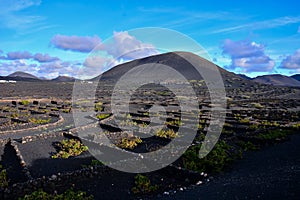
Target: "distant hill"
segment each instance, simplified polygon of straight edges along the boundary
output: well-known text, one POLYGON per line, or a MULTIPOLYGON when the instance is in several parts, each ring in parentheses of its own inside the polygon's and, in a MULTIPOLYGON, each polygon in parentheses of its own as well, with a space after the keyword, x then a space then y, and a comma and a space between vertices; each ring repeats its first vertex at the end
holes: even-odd
POLYGON ((300 81, 300 74, 296 74, 291 76, 290 77, 298 81, 300 81))
POLYGON ((293 78, 286 76, 278 74, 274 74, 272 75, 267 75, 259 76, 253 79, 253 81, 264 84, 269 84, 279 86, 285 86, 300 87, 300 81, 298 81, 293 78))
POLYGON ((74 82, 76 79, 74 77, 64 76, 59 76, 55 78, 50 81, 63 82, 74 82))
POLYGON ((31 74, 19 71, 18 71, 16 72, 15 72, 7 76, 0 76, 0 80, 4 80, 9 81, 9 80, 16 81, 24 81, 33 82, 40 81, 42 80, 37 77, 31 74))
POLYGON ((251 80, 254 79, 243 74, 236 74, 240 77, 248 80, 251 80))
POLYGON ((31 74, 25 72, 17 71, 7 76, 8 77, 15 77, 24 78, 28 79, 27 78, 31 79, 35 79, 39 80, 39 78, 31 74))

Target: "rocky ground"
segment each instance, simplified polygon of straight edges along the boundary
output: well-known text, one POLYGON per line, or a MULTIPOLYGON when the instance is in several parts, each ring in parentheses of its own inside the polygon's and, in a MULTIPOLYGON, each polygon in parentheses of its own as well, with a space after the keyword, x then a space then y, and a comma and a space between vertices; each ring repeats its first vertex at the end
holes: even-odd
MULTIPOLYGON (((42 83, 36 82, 26 83, 6 84, 0 98, 0 142, 1 164, 8 176, 0 181, 10 180, 0 188, 3 199, 16 199, 41 188, 48 193, 62 192, 70 188, 81 190, 93 195, 97 199, 102 198, 106 199, 159 198, 187 198, 196 199, 200 197, 211 199, 246 199, 261 198, 266 199, 278 197, 292 199, 298 196, 297 192, 299 173, 299 148, 300 106, 300 90, 296 88, 278 87, 254 84, 242 87, 228 77, 226 84, 227 102, 226 119, 219 142, 206 159, 198 159, 198 152, 205 137, 211 120, 211 103, 207 97, 207 91, 201 81, 191 81, 197 91, 200 110, 181 111, 178 98, 164 88, 160 88, 153 85, 139 89, 131 99, 129 112, 116 117, 112 113, 109 96, 111 87, 109 83, 101 85, 94 100, 78 100, 71 106, 72 83, 42 83), (175 137, 180 141, 179 127, 192 123, 198 115, 197 134, 191 146, 184 155, 171 165, 158 171, 138 175, 114 170, 97 161, 90 153, 84 150, 86 144, 99 145, 94 138, 108 137, 113 144, 129 153, 145 153, 154 151, 171 142, 175 137), (154 105, 164 106, 167 112, 157 112, 156 117, 166 120, 163 131, 152 133, 152 137, 145 138, 149 133, 142 131, 150 124, 149 109, 154 105), (79 125, 74 123, 72 114, 78 112, 87 113, 79 125), (67 140, 66 145, 72 142, 77 145, 78 149, 65 150, 62 142, 67 140), (126 125, 127 129, 120 130, 120 124, 126 125), (85 132, 84 138, 80 133, 85 132), (60 158, 53 158, 57 154, 60 158)), ((100 144, 102 152, 112 152, 112 146, 105 144, 100 144)), ((184 90, 185 86, 180 84, 175 86, 180 90, 184 90)), ((118 161, 117 154, 114 160, 118 161)))

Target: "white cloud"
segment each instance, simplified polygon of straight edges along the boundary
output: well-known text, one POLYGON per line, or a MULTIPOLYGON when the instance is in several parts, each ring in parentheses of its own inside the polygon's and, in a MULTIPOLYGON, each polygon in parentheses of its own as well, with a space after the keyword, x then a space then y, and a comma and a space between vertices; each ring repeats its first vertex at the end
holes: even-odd
POLYGON ((104 50, 108 52, 108 54, 112 55, 116 60, 124 59, 125 61, 130 60, 141 58, 157 54, 159 53, 152 44, 150 44, 144 43, 140 41, 133 36, 129 35, 127 31, 123 31, 125 32, 114 32, 113 35, 113 41, 111 44, 107 44, 109 45, 104 44, 104 50))
POLYGON ((288 56, 284 59, 282 61, 280 65, 280 68, 282 68, 290 70, 299 71, 300 69, 300 49, 299 49, 293 54, 288 56))
POLYGON ((56 35, 52 38, 50 43, 55 47, 64 50, 69 50, 79 52, 85 52, 83 53, 91 52, 95 47, 101 43, 101 39, 97 36, 73 36, 59 35, 60 34, 56 35))
POLYGON ((1 72, 0 76, 5 75, 11 74, 12 73, 16 71, 21 71, 30 73, 36 75, 38 74, 38 65, 36 64, 30 63, 25 60, 21 59, 19 60, 12 60, 14 61, 0 63, 0 72, 1 72))
POLYGON ((233 41, 228 39, 224 41, 224 43, 222 47, 223 51, 223 54, 228 54, 231 58, 231 65, 225 67, 229 69, 235 70, 239 70, 245 72, 268 72, 272 71, 275 65, 275 62, 270 57, 265 54, 264 50, 265 46, 264 45, 253 42, 247 40, 233 41))

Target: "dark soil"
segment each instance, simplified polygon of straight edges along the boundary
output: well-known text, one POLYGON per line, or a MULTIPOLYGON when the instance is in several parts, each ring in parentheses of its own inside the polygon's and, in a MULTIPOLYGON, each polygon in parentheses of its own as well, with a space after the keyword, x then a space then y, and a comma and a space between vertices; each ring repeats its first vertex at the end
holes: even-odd
POLYGON ((300 135, 298 134, 290 137, 290 141, 272 146, 266 147, 256 152, 248 152, 242 160, 236 161, 232 169, 213 179, 210 182, 203 185, 192 188, 186 191, 176 193, 169 196, 164 195, 161 199, 299 199, 300 195, 300 153, 300 135))

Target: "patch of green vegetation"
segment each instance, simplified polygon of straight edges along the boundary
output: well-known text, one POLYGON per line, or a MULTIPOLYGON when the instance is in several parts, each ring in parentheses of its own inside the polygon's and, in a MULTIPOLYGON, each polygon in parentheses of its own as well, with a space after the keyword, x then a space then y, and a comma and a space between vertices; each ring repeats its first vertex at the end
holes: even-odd
POLYGON ((144 176, 140 174, 138 174, 134 177, 135 181, 135 186, 130 190, 135 194, 146 194, 157 191, 159 187, 158 185, 151 185, 151 182, 148 177, 144 176))
POLYGON ((201 146, 201 144, 192 146, 184 153, 182 157, 181 157, 184 168, 189 169, 194 171, 203 172, 203 171, 208 172, 219 172, 230 162, 234 160, 238 157, 242 157, 241 152, 232 152, 232 147, 229 145, 224 141, 219 141, 214 147, 212 151, 208 153, 208 155, 201 159, 199 157, 199 153, 201 146))
POLYGON ((132 119, 132 116, 129 112, 126 116, 127 119, 132 119))
POLYGON ((10 111, 10 107, 6 106, 1 107, 1 110, 5 112, 9 112, 10 111))
POLYGON ((276 121, 272 121, 262 120, 261 123, 261 125, 266 126, 273 126, 277 127, 281 125, 276 121))
POLYGON ((253 103, 251 104, 255 107, 253 108, 262 109, 264 106, 259 103, 253 103))
POLYGON ((44 119, 38 118, 31 118, 30 117, 29 122, 36 124, 45 124, 50 122, 51 120, 51 118, 44 119))
POLYGON ((125 119, 127 120, 122 120, 120 123, 121 126, 137 126, 138 125, 137 122, 133 121, 130 119, 125 119))
POLYGON ((134 137, 130 138, 122 138, 121 142, 118 144, 116 145, 119 147, 125 149, 134 149, 138 144, 142 143, 142 141, 140 137, 134 137))
POLYGON ((13 113, 9 116, 11 116, 11 118, 18 118, 19 116, 19 114, 17 113, 13 113))
POLYGON ((242 118, 238 120, 240 121, 238 122, 243 123, 250 123, 250 119, 246 118, 242 118))
POLYGON ((148 127, 148 124, 144 122, 140 123, 142 124, 139 124, 140 127, 144 128, 148 127))
POLYGON ((71 156, 77 156, 84 152, 88 150, 88 147, 82 144, 79 140, 75 139, 64 139, 66 140, 62 140, 58 145, 57 143, 57 148, 59 148, 59 152, 52 156, 52 158, 63 158, 65 159, 70 157, 71 156))
POLYGON ((7 173, 6 169, 3 169, 3 167, 4 166, 0 165, 0 189, 3 189, 8 187, 8 182, 7 173))
POLYGON ((248 150, 253 151, 254 151, 258 149, 258 147, 251 142, 250 141, 244 142, 246 141, 238 141, 237 144, 239 146, 245 151, 250 151, 248 150))
POLYGON ((234 134, 234 131, 231 129, 227 129, 223 127, 222 132, 223 135, 230 135, 234 134))
POLYGON ((166 122, 166 124, 174 126, 181 126, 183 124, 181 120, 180 119, 176 119, 171 121, 166 122))
POLYGON ((300 123, 296 123, 298 124, 294 124, 293 123, 292 128, 299 129, 300 127, 300 123))
POLYGON ((198 124, 197 127, 197 128, 201 130, 205 127, 201 124, 198 124))
POLYGON ((82 165, 82 167, 86 168, 91 167, 104 165, 103 164, 101 161, 93 159, 89 165, 82 165))
POLYGON ((257 138, 265 140, 269 140, 284 139, 288 136, 287 135, 291 133, 291 131, 278 129, 276 130, 267 130, 267 132, 265 133, 261 133, 257 135, 257 138))
POLYGON ((177 137, 178 135, 178 133, 177 133, 172 129, 165 130, 161 129, 157 131, 155 135, 162 138, 172 139, 177 137))
POLYGON ((26 106, 30 104, 30 101, 26 100, 21 100, 19 103, 22 105, 26 106))
POLYGON ((97 114, 96 117, 100 120, 102 120, 109 117, 111 115, 108 113, 100 113, 102 114, 97 114))
POLYGON ((88 195, 84 192, 80 191, 75 191, 72 189, 70 189, 61 194, 51 194, 47 193, 42 190, 39 190, 35 191, 28 195, 26 195, 22 198, 19 198, 19 200, 92 200, 94 199, 92 195, 90 196, 86 196, 88 195))
POLYGON ((235 113, 233 116, 234 118, 238 120, 242 119, 239 113, 235 113))
POLYGON ((157 91, 156 94, 162 96, 168 96, 170 93, 167 91, 157 91))
POLYGON ((98 112, 102 111, 103 108, 102 107, 103 103, 102 102, 99 102, 95 103, 94 107, 94 111, 98 112))
POLYGON ((193 80, 189 80, 190 83, 197 83, 199 81, 195 80, 191 79, 193 80))
POLYGON ((229 123, 225 122, 224 125, 224 127, 231 127, 233 126, 229 123))
POLYGON ((256 123, 252 124, 248 127, 248 129, 255 130, 259 129, 259 125, 256 123))
POLYGON ((62 112, 65 113, 70 113, 71 111, 70 107, 69 109, 62 109, 62 112))

